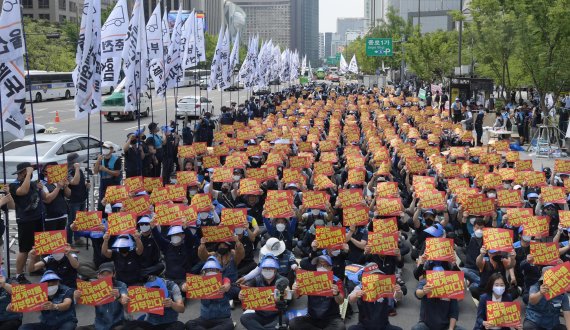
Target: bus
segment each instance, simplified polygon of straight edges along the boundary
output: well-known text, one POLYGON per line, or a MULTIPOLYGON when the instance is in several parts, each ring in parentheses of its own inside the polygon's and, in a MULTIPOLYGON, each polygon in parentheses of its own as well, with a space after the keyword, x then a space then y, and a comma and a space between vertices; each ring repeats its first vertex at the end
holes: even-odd
MULTIPOLYGON (((75 89, 71 72, 34 71, 30 71, 29 76, 26 72, 26 94, 27 102, 39 102, 52 99, 60 99, 58 98, 71 99, 74 95, 75 89), (31 100, 30 97, 30 85, 28 82, 28 78, 31 85, 31 100)), ((104 87, 101 93, 106 94, 112 91, 112 87, 104 87)))

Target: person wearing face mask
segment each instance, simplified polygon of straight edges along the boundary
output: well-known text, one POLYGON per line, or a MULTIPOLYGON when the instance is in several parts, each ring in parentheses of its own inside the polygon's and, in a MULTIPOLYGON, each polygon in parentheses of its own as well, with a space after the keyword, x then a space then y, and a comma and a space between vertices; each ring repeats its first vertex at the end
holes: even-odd
POLYGON ((114 154, 114 144, 109 141, 103 142, 103 147, 109 151, 104 155, 99 155, 93 169, 94 174, 99 174, 100 178, 99 193, 99 210, 103 210, 103 206, 100 201, 104 198, 107 187, 113 185, 119 185, 122 177, 122 162, 121 158, 114 154))
MULTIPOLYGON (((506 283, 501 274, 495 272, 489 279, 484 292, 481 294, 478 306, 476 324, 475 322, 474 330, 484 330, 488 329, 499 330, 510 330, 512 327, 493 327, 487 320, 487 306, 488 302, 513 302, 513 299, 510 294, 506 292, 506 283)), ((522 330, 522 324, 513 327, 522 330)))
MULTIPOLYGON (((332 291, 333 297, 311 296, 307 296, 307 315, 293 318, 290 322, 290 330, 314 329, 339 330, 346 329, 344 322, 340 315, 339 305, 344 304, 345 294, 342 281, 333 275, 332 291)), ((322 255, 312 260, 312 264, 316 266, 316 270, 325 272, 332 271, 333 264, 329 255, 322 255)), ((300 297, 298 290, 298 285, 296 281, 292 287, 296 300, 300 297)))
MULTIPOLYGON (((102 279, 111 278, 113 287, 110 295, 115 299, 111 302, 103 305, 95 306, 95 320, 93 325, 83 326, 77 328, 77 330, 118 330, 122 329, 125 321, 124 312, 124 306, 128 304, 127 288, 126 284, 115 279, 115 274, 113 262, 107 262, 100 265, 97 272, 97 279, 102 279)), ((74 300, 77 301, 81 298, 82 292, 79 290, 75 290, 74 295, 74 300)))
POLYGON ((348 254, 349 247, 346 243, 340 248, 329 248, 322 250, 318 248, 317 240, 313 240, 311 244, 311 252, 308 257, 302 259, 300 265, 302 269, 307 270, 316 271, 316 266, 312 262, 316 258, 322 255, 329 255, 333 263, 332 271, 334 275, 342 280, 346 279, 345 278, 345 270, 346 262, 348 254))
POLYGON ((540 330, 544 329, 555 330, 559 330, 570 329, 570 298, 566 292, 547 300, 545 296, 549 291, 548 285, 544 283, 544 273, 553 267, 547 266, 542 268, 542 275, 537 283, 530 288, 529 297, 529 302, 526 308, 526 312, 525 319, 523 323, 523 329, 528 330, 540 330), (564 323, 560 323, 560 315, 562 311, 564 323))
MULTIPOLYGON (((544 215, 548 216, 550 220, 549 223, 549 238, 555 235, 558 229, 559 224, 560 220, 558 213, 559 209, 558 204, 550 203, 546 203, 543 205, 541 200, 539 199, 537 203, 536 210, 536 215, 544 215)), ((568 207, 567 204, 563 204, 566 206, 564 207, 567 211, 568 207)))
POLYGON ((252 168, 260 168, 262 164, 262 159, 260 156, 256 155, 250 157, 250 163, 249 167, 252 168))
POLYGON ((140 233, 140 237, 143 248, 143 253, 139 259, 142 272, 157 276, 159 276, 164 270, 164 265, 161 261, 161 252, 156 239, 152 231, 151 220, 149 216, 143 216, 138 221, 138 229, 140 233))
MULTIPOLYGON (((204 237, 201 239, 201 243, 198 249, 198 255, 201 260, 204 261, 213 256, 216 258, 222 267, 222 275, 226 278, 230 279, 231 283, 235 283, 238 278, 238 273, 237 266, 243 259, 245 255, 244 247, 236 234, 234 237, 235 242, 234 244, 230 244, 230 242, 221 242, 217 244, 217 248, 215 252, 208 252, 205 244, 207 241, 204 237), (233 246, 235 243, 235 249, 233 246)), ((233 285, 227 295, 232 299, 236 299, 239 292, 239 287, 233 285)))
MULTIPOLYGON (((294 255, 291 251, 286 249, 285 243, 275 238, 270 238, 260 250, 260 255, 265 256, 270 254, 276 258, 279 264, 278 274, 282 276, 288 278, 291 284, 295 276, 295 271, 298 267, 298 265, 294 255)), ((250 272, 239 279, 236 283, 241 284, 252 279, 259 274, 261 270, 258 266, 250 272)))
MULTIPOLYGON (((79 263, 77 255, 71 252, 71 248, 68 243, 65 248, 65 251, 61 253, 56 253, 46 256, 35 263, 29 263, 28 270, 31 273, 43 270, 51 270, 61 278, 61 283, 66 286, 72 288, 77 288, 77 270, 79 267, 79 263)), ((35 249, 32 249, 29 254, 34 257, 37 255, 35 249)))
POLYGON ((533 210, 533 214, 537 213, 536 212, 536 207, 538 202, 539 194, 533 191, 531 192, 527 192, 526 199, 527 197, 527 201, 525 203, 524 207, 527 208, 532 208, 533 210))
POLYGON ((53 230, 61 230, 66 227, 68 215, 68 205, 65 197, 70 197, 71 192, 68 186, 69 183, 67 179, 62 180, 56 183, 48 183, 48 172, 47 170, 48 166, 57 165, 57 162, 51 162, 42 166, 42 172, 40 175, 40 182, 42 183, 44 196, 43 201, 46 212, 46 216, 44 220, 44 230, 48 231, 53 230))
POLYGON ((220 219, 217 212, 216 211, 214 203, 213 205, 212 203, 210 211, 200 212, 198 214, 197 225, 200 226, 215 226, 219 224, 221 220, 220 219))
POLYGON ((477 266, 480 272, 480 282, 478 287, 469 289, 474 299, 478 299, 483 292, 490 276, 495 273, 500 273, 505 279, 507 271, 515 266, 516 260, 516 255, 514 251, 510 253, 508 258, 503 258, 503 257, 500 251, 492 250, 487 251, 484 246, 482 247, 476 261, 477 266), (488 254, 488 257, 484 257, 488 254))
MULTIPOLYGON (((186 329, 196 329, 201 330, 205 329, 226 330, 231 330, 235 328, 232 320, 228 292, 231 286, 231 281, 227 278, 222 278, 222 285, 218 291, 223 294, 222 298, 216 299, 201 299, 200 317, 189 321, 186 324, 186 329)), ((219 263, 216 258, 212 256, 206 261, 201 270, 201 275, 216 275, 222 273, 222 267, 219 263)), ((187 291, 186 282, 182 286, 182 293, 187 291)))
MULTIPOLYGON (((21 326, 20 329, 27 330, 72 330, 76 329, 77 321, 73 296, 74 290, 60 283, 61 278, 52 271, 48 270, 42 276, 40 283, 47 283, 48 287, 48 301, 43 304, 39 323, 28 323, 21 326)), ((8 305, 7 310, 11 311, 11 305, 8 305)))
POLYGON ((285 218, 277 218, 272 221, 268 218, 264 218, 264 224, 267 231, 268 236, 285 242, 286 247, 289 251, 293 249, 293 240, 297 223, 297 219, 294 217, 289 220, 285 218))
POLYGON ((473 217, 468 220, 473 219, 473 234, 470 240, 466 249, 465 255, 464 266, 462 270, 465 275, 465 279, 469 280, 469 287, 478 287, 480 282, 480 275, 479 270, 476 263, 477 256, 479 255, 481 248, 483 244, 483 230, 485 226, 485 222, 483 218, 476 218, 473 217))
MULTIPOLYGON (((278 280, 284 278, 276 272, 279 267, 279 262, 268 254, 260 263, 261 273, 245 283, 245 286, 250 287, 262 287, 275 286, 277 281, 278 280)), ((240 322, 243 326, 245 328, 249 330, 275 329, 278 322, 278 312, 268 311, 256 311, 253 313, 244 313, 240 318, 240 322)), ((282 320, 283 324, 287 324, 288 320, 285 315, 282 320)), ((239 299, 243 299, 241 291, 239 299)))
POLYGON ((157 227, 153 227, 152 232, 160 249, 163 253, 165 266, 165 278, 173 281, 179 285, 185 281, 187 273, 192 273, 192 267, 197 263, 198 259, 196 252, 194 243, 197 238, 190 229, 179 226, 173 226, 169 228, 167 235, 168 239, 161 235, 157 227))
POLYGON ((134 239, 134 243, 129 235, 124 235, 118 236, 112 246, 113 250, 108 248, 110 236, 108 232, 106 232, 103 237, 103 243, 101 249, 101 253, 106 257, 112 259, 117 273, 117 279, 128 285, 135 285, 141 282, 141 278, 140 273, 141 269, 140 264, 140 257, 143 253, 144 248, 140 238, 140 233, 137 232, 133 235, 134 239))
MULTIPOLYGON (((316 235, 316 226, 324 226, 328 223, 323 219, 315 219, 312 223, 304 233, 303 239, 297 241, 297 245, 294 250, 295 254, 305 257, 309 256, 313 250, 312 246, 315 241, 316 235)), ((308 221, 307 224, 308 226, 308 221)))
MULTIPOLYGON (((349 302, 357 304, 359 312, 358 324, 350 326, 347 330, 402 330, 401 328, 390 324, 389 319, 389 315, 393 304, 397 301, 401 301, 403 298, 403 293, 399 285, 394 285, 394 293, 393 298, 381 298, 373 302, 364 301, 364 297, 365 293, 362 289, 362 285, 357 285, 348 297, 349 302)), ((367 274, 383 274, 374 263, 370 263, 365 266, 362 275, 367 274)))
POLYGON ((248 227, 244 228, 236 227, 234 230, 235 235, 236 235, 242 244, 244 248, 244 257, 238 265, 238 277, 241 277, 248 273, 255 268, 256 268, 257 264, 254 259, 255 247, 256 238, 259 231, 257 224, 254 219, 247 215, 248 221, 248 227))
POLYGON ((237 198, 238 196, 237 189, 232 189, 232 184, 227 182, 223 182, 221 186, 221 191, 216 190, 212 190, 212 198, 216 200, 220 203, 225 207, 230 208, 235 208, 237 204, 237 198))

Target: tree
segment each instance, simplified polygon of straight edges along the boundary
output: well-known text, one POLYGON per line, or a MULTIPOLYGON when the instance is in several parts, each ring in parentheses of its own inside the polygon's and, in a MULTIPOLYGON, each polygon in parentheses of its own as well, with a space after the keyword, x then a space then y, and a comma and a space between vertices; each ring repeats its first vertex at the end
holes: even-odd
POLYGON ((570 16, 570 0, 517 0, 514 5, 514 12, 517 31, 516 36, 518 43, 522 46, 517 48, 517 54, 531 78, 534 86, 540 94, 540 105, 543 112, 547 111, 545 100, 545 93, 552 92, 557 99, 561 91, 570 86, 570 24, 567 23, 570 16))
POLYGON ((457 54, 457 45, 456 40, 458 40, 457 32, 453 31, 437 31, 422 35, 415 33, 405 44, 405 58, 412 71, 421 79, 427 82, 443 81, 443 78, 447 76, 452 72, 457 54))
POLYGON ((26 36, 26 43, 30 69, 33 70, 59 71, 70 72, 75 66, 75 51, 70 48, 60 26, 58 24, 40 20, 34 20, 26 18, 24 20, 26 36), (46 34, 59 33, 64 37, 57 39, 47 39, 46 34))

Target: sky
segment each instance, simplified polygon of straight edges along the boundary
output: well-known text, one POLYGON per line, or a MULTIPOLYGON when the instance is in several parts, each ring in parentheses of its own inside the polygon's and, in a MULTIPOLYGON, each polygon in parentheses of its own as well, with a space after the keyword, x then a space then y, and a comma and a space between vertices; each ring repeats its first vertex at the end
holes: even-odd
POLYGON ((364 17, 364 0, 319 0, 319 33, 330 32, 336 32, 336 24, 337 18, 356 17, 364 17))

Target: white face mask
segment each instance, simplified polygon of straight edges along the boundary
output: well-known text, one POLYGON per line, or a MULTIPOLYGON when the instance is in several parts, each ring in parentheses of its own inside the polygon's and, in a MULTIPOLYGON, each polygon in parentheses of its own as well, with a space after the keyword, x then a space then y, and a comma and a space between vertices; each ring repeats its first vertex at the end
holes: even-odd
POLYGON ((243 228, 235 228, 235 234, 238 235, 243 234, 244 230, 243 228))
POLYGON ((213 271, 209 271, 211 272, 207 272, 203 275, 209 276, 212 276, 217 274, 217 272, 213 271))
POLYGON ((52 254, 52 257, 57 261, 59 261, 63 259, 64 255, 64 253, 54 253, 56 254, 52 254))
POLYGON ((234 181, 239 181, 241 178, 241 176, 239 175, 234 175, 233 178, 234 181))
POLYGON ((198 191, 196 190, 189 190, 190 197, 191 196, 192 196, 196 195, 198 191))
POLYGON ((208 212, 203 212, 199 213, 200 220, 201 219, 203 220, 208 218, 209 214, 208 212))
POLYGON ((508 183, 504 183, 503 186, 505 189, 510 189, 511 187, 512 186, 508 183))
POLYGON ((171 242, 173 245, 177 245, 178 244, 182 241, 182 237, 178 236, 179 235, 175 235, 171 237, 171 242))
POLYGON ((318 268, 317 266, 317 271, 321 272, 325 272, 329 270, 328 269, 324 267, 320 266, 318 268))
POLYGON ((107 204, 105 207, 105 213, 109 214, 112 213, 112 208, 111 204, 107 204))
POLYGON ((522 236, 522 240, 526 242, 530 242, 532 238, 531 236, 522 236))
POLYGON ((286 227, 286 225, 282 223, 278 223, 280 224, 276 224, 276 230, 280 232, 281 232, 285 231, 286 227))
POLYGON ((196 166, 198 167, 202 166, 202 162, 196 162, 196 166))
POLYGON ((475 230, 474 233, 474 234, 476 238, 480 238, 483 237, 483 230, 477 229, 479 230, 475 230))
POLYGON ((490 193, 486 195, 488 196, 486 197, 491 198, 496 198, 496 194, 494 193, 490 193))
POLYGON ((149 225, 140 225, 140 231, 143 233, 145 233, 151 230, 151 226, 149 225))
POLYGON ((332 252, 331 250, 331 254, 332 256, 336 256, 340 255, 341 251, 339 250, 333 250, 332 252))
POLYGON ((469 220, 471 225, 474 225, 475 221, 475 218, 470 218, 469 220))
POLYGON ((271 269, 262 269, 262 275, 265 279, 269 280, 273 278, 275 274, 275 271, 271 269))
POLYGON ((48 286, 48 296, 52 296, 56 294, 58 290, 59 286, 60 285, 55 285, 51 286, 48 286))
POLYGON ((316 216, 320 214, 320 210, 318 209, 312 209, 311 212, 314 216, 316 216))
POLYGON ((505 286, 493 286, 493 292, 498 296, 502 296, 505 291, 505 286))

